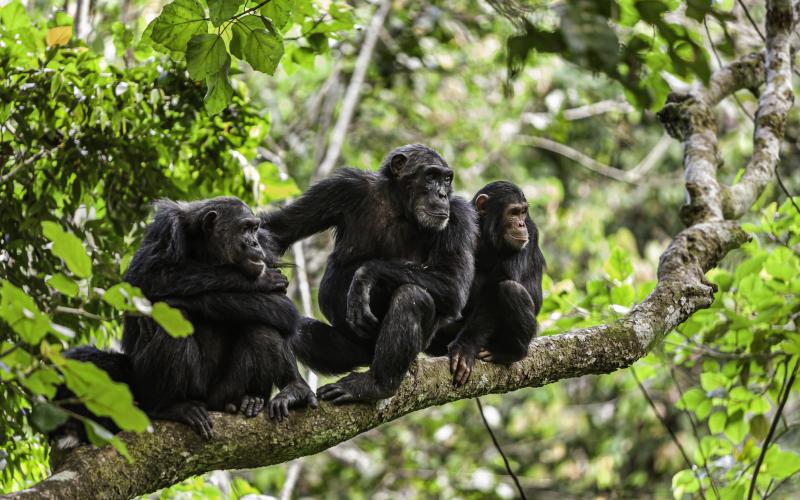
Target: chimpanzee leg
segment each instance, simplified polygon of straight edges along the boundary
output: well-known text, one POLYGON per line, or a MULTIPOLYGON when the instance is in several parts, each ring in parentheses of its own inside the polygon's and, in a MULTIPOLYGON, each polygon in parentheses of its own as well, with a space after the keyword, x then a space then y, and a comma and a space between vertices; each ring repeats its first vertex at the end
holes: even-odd
POLYGON ((479 357, 487 361, 505 364, 521 360, 527 355, 530 342, 537 332, 537 325, 533 300, 528 292, 520 283, 510 280, 505 280, 498 285, 498 318, 501 324, 497 330, 497 334, 490 338, 488 345, 488 356, 484 355, 479 357))
POLYGON ((406 284, 397 288, 392 296, 388 310, 382 321, 375 348, 375 353, 368 372, 360 373, 352 373, 335 383, 324 386, 318 391, 318 395, 323 399, 332 401, 337 404, 360 401, 372 401, 391 396, 397 389, 410 365, 427 344, 434 330, 435 324, 435 304, 429 293, 419 286, 406 284))
POLYGON ((211 438, 213 425, 203 403, 195 399, 201 399, 207 385, 210 374, 203 367, 201 350, 195 335, 185 338, 173 338, 159 327, 152 325, 154 331, 149 341, 140 347, 132 357, 132 361, 140 405, 151 418, 177 421, 189 425, 199 434, 207 438, 211 438))
POLYGON ((270 369, 270 374, 275 385, 281 390, 269 403, 269 416, 278 420, 288 417, 290 408, 308 406, 315 408, 319 405, 316 396, 299 372, 295 355, 292 349, 290 340, 283 337, 273 331, 272 338, 274 342, 274 362, 270 369))
POLYGON ((294 353, 303 364, 320 373, 327 374, 333 374, 346 372, 356 367, 368 365, 373 358, 374 352, 374 343, 362 339, 358 339, 354 334, 344 333, 325 323, 309 318, 301 318, 297 335, 292 338, 291 342, 294 353))

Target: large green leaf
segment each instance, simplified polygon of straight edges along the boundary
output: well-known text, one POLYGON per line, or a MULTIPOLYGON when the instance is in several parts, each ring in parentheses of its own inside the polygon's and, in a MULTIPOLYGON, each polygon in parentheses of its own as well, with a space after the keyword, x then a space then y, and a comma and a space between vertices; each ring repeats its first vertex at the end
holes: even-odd
POLYGON ((124 383, 119 383, 112 380, 106 372, 93 364, 54 355, 50 357, 63 374, 67 386, 86 406, 94 415, 109 417, 122 429, 141 432, 147 429, 150 424, 146 414, 136 407, 129 389, 124 383))
POLYGON ((280 35, 274 31, 266 29, 256 29, 249 33, 244 45, 243 50, 244 59, 256 70, 272 75, 276 69, 284 52, 283 40, 280 35))
POLYGON ((52 399, 55 395, 57 387, 63 380, 57 371, 50 367, 42 366, 29 375, 19 378, 21 383, 35 394, 46 396, 48 399, 52 399))
POLYGON ((283 29, 290 18, 294 0, 272 0, 261 9, 261 13, 265 16, 269 18, 277 29, 283 29))
POLYGON ((58 407, 49 403, 40 403, 33 406, 30 417, 30 421, 34 428, 39 431, 45 433, 52 431, 65 422, 68 418, 68 414, 58 407))
POLYGON ((77 276, 83 278, 88 277, 91 273, 92 267, 91 260, 86 251, 80 239, 72 233, 65 231, 56 223, 49 221, 43 221, 42 226, 44 235, 53 242, 51 250, 54 255, 63 259, 69 269, 77 276))
POLYGON ((76 297, 79 292, 79 287, 73 280, 61 273, 56 273, 47 280, 47 284, 61 293, 70 297, 76 297))
POLYGON ((224 41, 220 36, 211 34, 194 35, 188 43, 186 53, 187 69, 191 77, 196 80, 202 80, 210 75, 221 71, 224 65, 230 62, 230 57, 226 50, 224 41))
POLYGON ((22 290, 7 281, 3 281, 2 292, 0 299, 0 317, 19 335, 22 340, 31 345, 37 345, 46 334, 51 331, 50 321, 48 317, 41 312, 31 297, 22 290))
POLYGON ((193 325, 189 321, 185 319, 181 311, 170 306, 163 302, 158 302, 153 305, 152 312, 152 318, 161 326, 173 337, 185 337, 192 334, 194 331, 193 325))
POLYGON ((243 0, 207 0, 207 2, 209 9, 210 18, 214 26, 219 26, 225 21, 226 21, 236 14, 243 0))
POLYGON ((106 444, 110 444, 124 457, 130 462, 132 461, 126 446, 121 440, 107 429, 91 419, 84 419, 84 426, 90 443, 96 446, 101 446, 106 444))
POLYGON ((265 29, 268 25, 265 19, 260 16, 253 15, 249 15, 237 19, 232 26, 232 37, 230 43, 230 53, 242 60, 244 57, 243 51, 244 45, 250 33, 258 29, 265 29))
POLYGON ((213 74, 206 78, 207 90, 204 100, 204 105, 207 112, 212 115, 219 113, 226 108, 231 101, 233 94, 233 88, 229 79, 228 70, 229 64, 226 64, 223 70, 213 74))
POLYGON ((204 9, 197 0, 175 0, 165 6, 161 13, 151 24, 146 31, 154 42, 172 51, 184 51, 191 38, 197 34, 207 33, 208 27, 204 9))

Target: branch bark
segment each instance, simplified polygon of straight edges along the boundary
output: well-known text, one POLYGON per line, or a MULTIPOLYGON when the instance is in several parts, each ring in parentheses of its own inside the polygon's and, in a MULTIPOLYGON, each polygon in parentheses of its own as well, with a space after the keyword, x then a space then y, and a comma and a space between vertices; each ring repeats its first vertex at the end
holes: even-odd
POLYGON ((8 495, 2 498, 127 498, 165 487, 188 477, 217 469, 252 468, 282 463, 295 458, 317 453, 411 412, 457 400, 539 386, 582 375, 608 373, 627 367, 649 352, 665 334, 700 309, 710 306, 716 288, 705 279, 705 273, 729 252, 749 239, 734 219, 755 200, 772 175, 777 162, 784 122, 793 98, 788 76, 791 71, 788 40, 793 24, 793 12, 790 0, 775 0, 768 3, 766 64, 758 57, 749 57, 715 73, 708 89, 699 89, 668 104, 659 115, 668 131, 685 141, 686 184, 691 210, 685 210, 687 227, 675 237, 660 259, 657 284, 651 295, 614 323, 533 339, 527 358, 509 367, 478 363, 468 384, 456 389, 451 386, 447 360, 441 358, 421 359, 414 363, 398 392, 392 397, 370 405, 333 406, 324 402, 317 410, 300 411, 280 424, 264 418, 249 419, 214 413, 215 439, 206 442, 183 425, 155 420, 153 433, 122 434, 133 460, 130 464, 110 448, 82 447, 63 457, 52 456, 54 475, 30 489, 8 495), (751 87, 762 81, 766 73, 766 88, 759 101, 758 123, 754 137, 754 153, 743 179, 747 187, 727 189, 716 180, 716 139, 710 107, 738 88, 751 87))

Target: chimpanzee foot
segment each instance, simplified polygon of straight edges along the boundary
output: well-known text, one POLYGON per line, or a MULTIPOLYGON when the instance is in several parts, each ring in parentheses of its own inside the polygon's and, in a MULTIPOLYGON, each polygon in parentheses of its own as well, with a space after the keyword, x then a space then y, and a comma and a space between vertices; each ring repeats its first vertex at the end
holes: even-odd
POLYGON ((188 402, 177 403, 165 409, 150 413, 150 416, 157 419, 162 419, 176 421, 188 425, 198 434, 207 440, 213 438, 213 422, 204 405, 201 403, 193 401, 186 401, 188 402))
POLYGON ((453 342, 447 346, 450 360, 450 371, 453 377, 453 387, 459 387, 464 385, 469 378, 473 369, 476 356, 473 350, 457 342, 453 342))
POLYGON ((352 372, 335 383, 324 385, 318 389, 317 394, 323 400, 330 401, 335 404, 341 404, 361 402, 371 402, 386 398, 392 395, 395 391, 386 389, 380 387, 369 372, 352 372))
POLYGON ((263 409, 265 405, 265 399, 257 396, 245 395, 242 400, 239 406, 239 410, 245 417, 250 418, 257 416, 263 409))
POLYGON ((288 417, 290 408, 294 408, 306 406, 313 408, 318 408, 318 401, 316 395, 305 382, 297 381, 287 385, 268 403, 268 412, 270 418, 280 421, 288 417))

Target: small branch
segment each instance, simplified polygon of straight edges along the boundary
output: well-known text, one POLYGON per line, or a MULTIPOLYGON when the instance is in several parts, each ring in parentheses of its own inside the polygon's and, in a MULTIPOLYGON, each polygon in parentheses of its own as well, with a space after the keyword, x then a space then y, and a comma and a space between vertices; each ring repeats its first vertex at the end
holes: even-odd
POLYGON ((748 493, 748 500, 752 499, 756 488, 759 471, 776 430, 785 406, 787 402, 796 378, 797 373, 800 366, 800 359, 796 359, 794 368, 786 384, 780 399, 779 405, 774 416, 768 433, 762 445, 760 453, 756 462, 748 493))
POLYGON ((334 127, 327 152, 317 171, 319 177, 325 177, 332 171, 341 152, 347 130, 354 114, 367 69, 377 42, 378 36, 387 15, 391 7, 391 0, 382 0, 373 16, 364 36, 364 41, 355 64, 354 70, 343 101, 341 112, 334 127))
POLYGON ((674 444, 675 444, 686 464, 690 469, 697 480, 699 485, 701 498, 706 499, 705 491, 703 486, 701 477, 690 459, 686 451, 675 433, 669 425, 665 417, 661 415, 655 403, 638 377, 633 367, 630 371, 637 385, 656 417, 669 434, 674 444))
POLYGON ((624 113, 633 111, 634 109, 627 101, 613 100, 605 100, 574 108, 564 110, 563 115, 566 120, 571 121, 585 119, 594 116, 611 112, 620 112, 624 113))
POLYGON ((626 171, 603 164, 584 154, 566 145, 543 137, 533 136, 519 136, 521 144, 547 150, 573 160, 589 170, 614 180, 630 184, 635 184, 661 160, 668 149, 671 142, 668 136, 664 135, 643 160, 633 169, 626 171))

